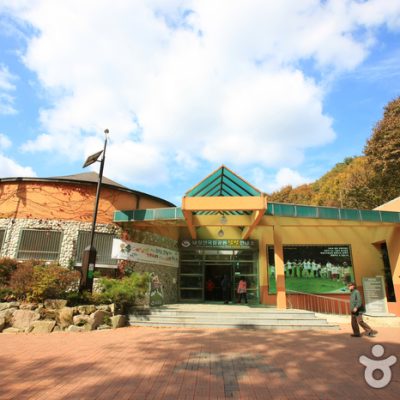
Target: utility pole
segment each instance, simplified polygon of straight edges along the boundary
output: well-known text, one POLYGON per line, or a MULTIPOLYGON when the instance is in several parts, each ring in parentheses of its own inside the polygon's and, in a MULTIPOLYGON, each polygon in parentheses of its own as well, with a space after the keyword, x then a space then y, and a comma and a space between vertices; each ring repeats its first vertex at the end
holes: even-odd
POLYGON ((84 168, 96 162, 101 155, 99 175, 98 179, 95 203, 90 239, 90 245, 86 247, 83 253, 81 272, 81 278, 79 290, 81 291, 86 290, 92 292, 93 286, 94 272, 96 261, 97 252, 94 246, 94 239, 98 209, 103 173, 109 130, 105 129, 104 133, 105 133, 104 149, 89 156, 83 166, 84 168))

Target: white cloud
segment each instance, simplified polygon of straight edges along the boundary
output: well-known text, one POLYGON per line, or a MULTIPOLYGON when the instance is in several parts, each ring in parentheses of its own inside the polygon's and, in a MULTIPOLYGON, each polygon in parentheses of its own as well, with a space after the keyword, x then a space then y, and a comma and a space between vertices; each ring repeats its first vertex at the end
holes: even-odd
POLYGON ((275 191, 279 190, 286 186, 291 185, 292 187, 296 187, 304 184, 312 182, 314 179, 303 176, 298 172, 289 168, 280 168, 273 176, 272 174, 266 175, 263 169, 257 167, 251 170, 252 181, 258 189, 267 193, 271 193, 275 191))
POLYGON ((288 185, 291 185, 295 187, 303 184, 308 183, 312 180, 310 179, 302 176, 296 171, 292 170, 288 168, 281 168, 276 175, 276 180, 277 188, 281 188, 288 185))
POLYGON ((10 139, 4 134, 0 133, 0 152, 5 149, 10 148, 12 145, 12 143, 10 139))
POLYGON ((36 174, 31 167, 23 167, 13 160, 7 157, 0 153, 0 177, 21 177, 36 176, 36 174))
POLYGON ((11 74, 6 66, 0 64, 0 114, 6 115, 11 114, 15 114, 16 110, 14 107, 14 97, 9 93, 15 91, 15 86, 12 82, 17 78, 12 74, 11 74))
POLYGON ((0 133, 0 178, 9 177, 21 177, 36 176, 36 174, 31 167, 26 167, 22 166, 12 159, 4 155, 4 150, 8 149, 12 147, 12 142, 7 135, 0 133))
POLYGON ((9 3, 10 12, 33 27, 38 33, 28 43, 23 59, 28 68, 36 73, 42 86, 49 95, 52 106, 41 110, 40 119, 43 130, 37 138, 22 145, 25 152, 48 151, 76 160, 95 150, 92 146, 102 142, 103 128, 110 128, 112 139, 106 165, 110 177, 131 182, 166 182, 179 165, 185 168, 195 168, 202 163, 283 168, 279 180, 291 175, 292 182, 303 179, 284 167, 294 168, 302 164, 305 149, 330 143, 335 139, 331 118, 324 113, 325 84, 301 71, 302 61, 311 61, 322 76, 333 76, 355 68, 365 59, 373 45, 376 28, 385 25, 390 29, 399 29, 400 3, 387 0, 364 2, 353 1, 283 0, 278 2, 233 0, 206 1, 202 0, 154 0, 146 2, 77 1, 59 2, 39 0, 35 2, 9 3))

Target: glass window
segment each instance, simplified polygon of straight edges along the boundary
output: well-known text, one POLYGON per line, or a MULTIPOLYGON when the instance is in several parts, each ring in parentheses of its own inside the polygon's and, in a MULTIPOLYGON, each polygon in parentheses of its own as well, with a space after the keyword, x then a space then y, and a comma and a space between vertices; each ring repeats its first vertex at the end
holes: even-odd
POLYGON ((183 300, 188 300, 188 301, 192 300, 197 301, 201 301, 203 297, 203 293, 201 289, 181 289, 180 296, 182 301, 183 300))
POLYGON ((182 262, 181 265, 181 274, 202 274, 202 265, 198 262, 182 262))
POLYGON ((197 260, 201 260, 203 258, 203 254, 202 251, 196 250, 198 251, 193 251, 189 252, 185 251, 186 252, 181 252, 180 255, 181 261, 197 260))
POLYGON ((22 230, 17 255, 17 259, 36 259, 50 261, 54 261, 58 260, 60 252, 62 233, 61 231, 41 230, 22 230))
POLYGON ((234 271, 235 275, 241 275, 256 274, 257 272, 257 267, 255 263, 251 262, 234 262, 234 271))
POLYGON ((234 259, 237 260, 253 260, 253 259, 257 253, 253 252, 255 251, 243 250, 236 250, 234 253, 234 259))
MULTIPOLYGON (((96 264, 111 265, 117 265, 117 260, 111 258, 112 250, 112 246, 114 235, 106 233, 95 233, 94 238, 93 244, 96 249, 97 253, 96 264)), ((76 255, 76 263, 78 264, 82 263, 83 253, 86 247, 90 246, 90 239, 91 231, 79 231, 78 235, 76 255)))
POLYGON ((180 280, 180 284, 181 288, 202 288, 203 282, 203 278, 204 277, 200 276, 181 275, 180 280))

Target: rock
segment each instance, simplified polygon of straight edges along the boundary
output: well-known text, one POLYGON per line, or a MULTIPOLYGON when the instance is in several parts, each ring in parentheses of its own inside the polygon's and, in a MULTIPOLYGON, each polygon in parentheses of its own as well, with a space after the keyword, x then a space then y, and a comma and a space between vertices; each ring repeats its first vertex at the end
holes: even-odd
POLYGON ((5 329, 1 332, 4 334, 20 333, 24 333, 24 330, 23 330, 16 328, 12 327, 10 327, 5 329))
POLYGON ((111 311, 110 309, 110 305, 100 305, 96 306, 97 310, 105 311, 109 312, 111 311))
POLYGON ((22 303, 21 305, 20 303, 19 309, 22 310, 34 310, 38 308, 37 304, 29 303, 22 303))
POLYGON ((5 303, 0 303, 0 311, 1 311, 12 308, 18 309, 20 304, 19 302, 3 302, 5 303))
POLYGON ((59 299, 46 299, 44 302, 44 307, 50 309, 54 309, 58 310, 63 308, 66 307, 67 303, 67 300, 59 299))
POLYGON ((73 325, 79 326, 83 326, 88 323, 89 323, 90 319, 90 318, 88 315, 84 315, 80 314, 73 317, 73 325))
POLYGON ((60 309, 58 313, 57 320, 58 325, 62 328, 65 328, 73 324, 73 318, 74 308, 72 307, 65 307, 61 309, 60 309))
POLYGON ((31 324, 35 321, 40 319, 40 314, 33 311, 27 310, 16 310, 13 314, 11 323, 13 328, 16 328, 22 330, 26 330, 30 328, 31 324))
POLYGON ((62 332, 62 330, 60 326, 56 325, 53 329, 52 331, 53 333, 56 332, 62 332))
POLYGON ((126 319, 125 315, 116 315, 111 317, 111 325, 113 329, 116 329, 122 327, 126 325, 126 319))
POLYGON ((92 324, 92 329, 96 329, 99 326, 106 323, 108 319, 108 322, 112 313, 100 310, 98 310, 96 311, 90 315, 90 317, 92 324))
POLYGON ((29 330, 33 333, 48 333, 52 332, 52 331, 55 326, 56 322, 51 320, 42 320, 38 321, 34 321, 31 326, 31 330, 29 330))
POLYGON ((6 324, 11 324, 12 322, 12 317, 14 313, 17 309, 18 308, 10 308, 2 311, 0 311, 0 317, 4 317, 6 324))
POLYGON ((80 314, 84 314, 89 315, 95 312, 96 310, 96 309, 95 305, 82 305, 77 307, 79 315, 80 314))
POLYGON ((86 330, 85 328, 80 326, 70 325, 67 329, 68 332, 82 332, 86 330))
POLYGON ((0 316, 0 332, 2 332, 6 325, 6 322, 4 317, 0 316))
POLYGON ((97 330, 104 330, 111 329, 111 327, 109 325, 103 324, 99 326, 98 325, 97 330))
POLYGON ((53 309, 42 308, 40 311, 38 310, 40 314, 43 319, 52 319, 57 320, 61 310, 57 310, 53 309))

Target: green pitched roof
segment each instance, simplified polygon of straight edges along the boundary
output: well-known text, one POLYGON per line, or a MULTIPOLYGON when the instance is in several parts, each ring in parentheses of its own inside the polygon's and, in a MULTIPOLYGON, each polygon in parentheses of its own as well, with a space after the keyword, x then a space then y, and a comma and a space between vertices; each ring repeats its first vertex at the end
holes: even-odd
POLYGON ((219 196, 223 197, 250 196, 260 196, 261 192, 226 167, 222 166, 191 189, 184 195, 187 197, 202 197, 219 196))

